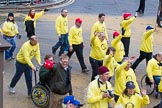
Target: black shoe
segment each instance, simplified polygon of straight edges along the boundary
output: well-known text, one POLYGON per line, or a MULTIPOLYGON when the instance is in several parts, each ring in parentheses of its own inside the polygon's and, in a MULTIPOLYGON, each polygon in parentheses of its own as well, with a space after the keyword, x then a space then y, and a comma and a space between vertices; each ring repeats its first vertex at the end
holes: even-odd
POLYGON ((53 47, 52 50, 53 55, 56 55, 56 51, 53 50, 53 47))
POLYGON ((140 10, 136 10, 136 12, 140 12, 140 10))
POLYGON ((140 10, 137 10, 135 11, 141 14, 144 14, 144 11, 140 10))
POLYGON ((82 72, 84 73, 88 73, 90 71, 87 69, 83 69, 82 72))
POLYGON ((155 108, 159 108, 159 104, 155 106, 152 107, 155 108))

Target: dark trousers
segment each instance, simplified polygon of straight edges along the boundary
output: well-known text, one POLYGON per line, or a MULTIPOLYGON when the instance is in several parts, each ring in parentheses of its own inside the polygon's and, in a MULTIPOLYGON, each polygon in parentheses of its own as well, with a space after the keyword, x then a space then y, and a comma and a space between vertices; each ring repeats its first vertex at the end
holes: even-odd
POLYGON ((160 108, 162 108, 162 92, 160 92, 161 100, 159 106, 160 104, 160 108))
POLYGON ((140 51, 140 55, 139 58, 136 59, 136 60, 131 67, 134 71, 135 70, 139 63, 145 59, 146 59, 146 66, 148 62, 152 57, 152 52, 148 53, 143 51, 140 51))
POLYGON ((162 92, 160 92, 161 100, 159 104, 153 107, 154 108, 162 108, 162 92))
POLYGON ((59 52, 59 56, 61 56, 61 54, 63 54, 65 50, 68 51, 69 44, 68 43, 68 33, 66 34, 61 34, 60 38, 59 36, 59 41, 52 47, 52 51, 54 55, 55 54, 57 49, 60 47, 61 47, 59 52))
POLYGON ((75 44, 72 45, 73 49, 70 53, 70 50, 67 55, 69 56, 69 59, 71 57, 74 52, 75 52, 78 60, 82 69, 82 70, 87 68, 84 61, 83 54, 83 43, 82 43, 78 45, 73 45, 75 44))
POLYGON ((145 5, 145 0, 140 0, 140 2, 139 6, 138 11, 142 11, 140 12, 144 13, 145 5))
POLYGON ((95 76, 99 75, 98 74, 98 68, 103 65, 103 60, 98 60, 94 59, 91 57, 89 57, 89 59, 92 69, 92 74, 91 81, 95 80, 95 76))
POLYGON ((130 37, 122 37, 122 39, 121 40, 124 46, 124 49, 125 53, 124 57, 129 57, 129 51, 130 41, 130 37))
POLYGON ((15 63, 16 69, 16 74, 15 72, 14 76, 11 81, 10 86, 10 87, 14 88, 24 72, 25 75, 25 78, 28 91, 28 95, 32 94, 31 93, 32 87, 32 70, 27 64, 23 64, 17 61, 16 60, 16 65, 15 63))

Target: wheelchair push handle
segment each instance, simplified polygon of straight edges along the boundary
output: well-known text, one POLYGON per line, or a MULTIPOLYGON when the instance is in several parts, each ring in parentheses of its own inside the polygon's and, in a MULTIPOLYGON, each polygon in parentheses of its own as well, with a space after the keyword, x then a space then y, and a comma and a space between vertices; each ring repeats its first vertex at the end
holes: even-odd
POLYGON ((35 82, 35 86, 37 83, 37 75, 36 75, 39 70, 39 67, 36 67, 36 69, 34 71, 35 82))

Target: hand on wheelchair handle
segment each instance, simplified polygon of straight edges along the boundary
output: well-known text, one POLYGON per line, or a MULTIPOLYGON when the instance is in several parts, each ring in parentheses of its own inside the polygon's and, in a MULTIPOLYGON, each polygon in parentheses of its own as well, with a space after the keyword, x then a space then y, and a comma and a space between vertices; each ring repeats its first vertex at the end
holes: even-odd
POLYGON ((150 80, 151 83, 154 84, 154 80, 150 80))

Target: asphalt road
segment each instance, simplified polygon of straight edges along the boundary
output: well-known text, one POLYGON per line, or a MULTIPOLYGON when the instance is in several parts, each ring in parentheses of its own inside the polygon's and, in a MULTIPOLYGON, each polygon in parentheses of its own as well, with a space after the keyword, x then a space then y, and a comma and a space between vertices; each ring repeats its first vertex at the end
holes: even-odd
MULTIPOLYGON (((106 23, 108 30, 108 32, 111 42, 112 38, 112 34, 114 30, 119 30, 119 25, 122 18, 121 16, 123 12, 128 12, 135 13, 135 11, 138 7, 139 3, 139 0, 76 0, 73 4, 63 7, 56 9, 52 9, 43 16, 37 23, 36 33, 38 36, 41 48, 41 52, 42 60, 45 55, 51 52, 51 48, 58 40, 54 27, 56 17, 60 14, 60 10, 63 8, 67 8, 69 12, 69 26, 71 27, 74 23, 74 19, 77 17, 81 17, 83 20, 83 34, 85 46, 84 51, 84 56, 87 66, 91 71, 91 67, 89 63, 89 53, 90 49, 89 42, 90 31, 93 24, 97 19, 98 13, 102 12, 106 14, 106 23)), ((17 92, 15 95, 9 95, 8 91, 7 86, 10 82, 12 77, 15 72, 15 61, 5 61, 4 80, 4 88, 3 86, 4 94, 4 108, 36 108, 32 101, 27 97, 26 86, 24 76, 21 79, 15 88, 17 92)), ((155 24, 156 15, 158 0, 146 0, 146 5, 145 14, 139 17, 133 25, 132 23, 132 34, 130 54, 132 55, 138 56, 139 52, 139 46, 141 41, 140 39, 146 25, 150 25, 154 26, 155 24)), ((84 103, 86 96, 86 88, 89 82, 90 82, 91 72, 86 75, 81 73, 80 66, 77 59, 74 53, 70 60, 70 64, 72 67, 72 79, 74 94, 79 100, 84 103)), ((24 25, 22 20, 26 14, 21 13, 17 16, 16 21, 18 22, 20 34, 23 36, 21 40, 17 40, 17 48, 14 55, 16 55, 19 49, 23 43, 27 40, 26 36, 26 32, 24 32, 24 25)), ((161 51, 162 47, 161 41, 162 39, 161 35, 162 31, 159 27, 159 33, 155 33, 155 37, 154 52, 161 51)), ((140 79, 145 73, 145 60, 137 67, 137 80, 140 81, 140 79)), ((155 99, 153 94, 150 99, 151 99, 151 104, 145 108, 150 108, 154 105, 160 101, 155 99)), ((58 61, 58 56, 55 56, 55 61, 58 61)), ((58 50, 57 53, 58 54, 58 50)))
MULTIPOLYGON (((84 13, 91 14, 97 14, 101 12, 105 13, 107 15, 119 16, 122 15, 123 12, 128 12, 133 13, 138 9, 139 3, 140 0, 74 0, 76 1, 72 4, 66 7, 69 11, 69 13, 75 13, 86 14, 84 13)), ((158 0, 146 0, 145 3, 145 16, 156 16, 157 9, 158 5, 158 0)), ((56 10, 51 10, 51 12, 60 11, 60 9, 54 9, 56 10)))

